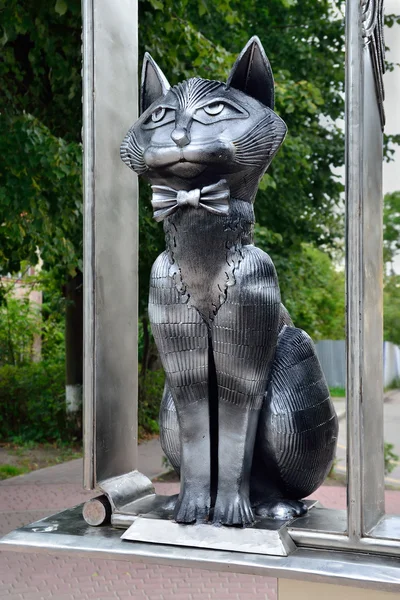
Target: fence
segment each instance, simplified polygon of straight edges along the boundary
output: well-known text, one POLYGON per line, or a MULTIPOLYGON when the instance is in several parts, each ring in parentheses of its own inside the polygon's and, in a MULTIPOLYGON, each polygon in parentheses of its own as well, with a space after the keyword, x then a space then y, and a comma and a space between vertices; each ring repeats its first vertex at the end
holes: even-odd
MULTIPOLYGON (((316 343, 316 350, 329 386, 330 387, 345 388, 346 365, 345 352, 345 340, 323 340, 316 343)), ((390 342, 384 342, 383 352, 384 368, 384 386, 388 387, 400 380, 400 347, 390 342)))

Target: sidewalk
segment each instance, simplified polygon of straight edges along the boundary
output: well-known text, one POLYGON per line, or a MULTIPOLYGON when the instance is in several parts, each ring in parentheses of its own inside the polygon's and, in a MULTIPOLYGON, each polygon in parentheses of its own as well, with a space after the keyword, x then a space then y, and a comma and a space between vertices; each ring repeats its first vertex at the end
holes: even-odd
MULTIPOLYGON (((18 553, 2 551, 0 555, 0 597, 12 600, 123 600, 128 597, 137 600, 276 600, 276 579, 264 577, 213 572, 196 569, 146 565, 134 562, 110 561, 62 555, 58 556, 47 556, 42 554, 18 553)), ((0 536, 13 529, 84 501, 96 494, 82 490, 82 461, 75 460, 69 462, 4 481, 0 483, 0 536)), ((162 471, 162 455, 158 440, 152 440, 139 447, 139 468, 149 477, 162 471)), ((346 496, 345 487, 323 486, 313 496, 321 501, 326 507, 345 508, 346 496)), ((400 492, 386 492, 387 512, 400 514, 400 492)), ((165 494, 176 493, 179 487, 177 483, 156 483, 158 493, 165 494)))

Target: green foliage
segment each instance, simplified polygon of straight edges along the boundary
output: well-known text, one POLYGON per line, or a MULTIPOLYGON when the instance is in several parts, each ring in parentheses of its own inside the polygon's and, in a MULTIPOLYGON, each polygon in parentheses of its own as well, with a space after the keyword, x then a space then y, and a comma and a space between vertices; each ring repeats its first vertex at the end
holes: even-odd
POLYGON ((281 284, 282 299, 296 326, 301 328, 308 332, 315 341, 322 339, 343 339, 345 335, 345 295, 344 272, 336 269, 334 264, 327 253, 312 246, 303 244, 301 253, 295 253, 279 267, 277 266, 281 284))
POLYGON ((400 388, 400 378, 397 377, 392 380, 388 386, 385 386, 384 391, 386 392, 390 390, 399 390, 400 388))
MULTIPOLYGON (((277 112, 288 122, 290 135, 264 181, 256 203, 257 217, 260 224, 271 231, 270 251, 273 258, 300 246, 301 242, 333 244, 341 226, 335 207, 339 204, 342 186, 332 173, 332 167, 342 165, 343 136, 332 122, 343 113, 343 20, 335 16, 330 2, 271 0, 267 3, 255 0, 244 3, 232 0, 209 3, 202 0, 143 0, 139 2, 140 40, 140 56, 146 50, 150 51, 173 83, 195 73, 208 78, 225 79, 242 46, 254 32, 260 34, 275 72, 277 112), (329 127, 322 124, 321 115, 329 116, 329 127)), ((40 248, 44 261, 66 275, 81 264, 81 235, 80 150, 81 108, 80 51, 81 17, 79 0, 60 0, 50 3, 0 0, 3 30, 3 57, 0 68, 3 83, 0 98, 5 107, 0 137, 0 152, 12 158, 14 167, 6 163, 0 176, 1 187, 0 210, 4 200, 9 203, 1 215, 11 227, 8 238, 0 241, 3 253, 0 259, 3 269, 18 270, 18 261, 25 257, 34 265, 36 247, 40 248)), ((141 186, 140 213, 141 256, 140 265, 140 311, 145 312, 150 265, 164 245, 162 230, 152 219, 147 186, 141 186)), ((341 9, 343 2, 336 0, 334 7, 341 9)))
MULTIPOLYGON (((67 417, 65 406, 65 365, 63 361, 55 360, 47 360, 36 363, 30 363, 20 366, 8 365, 0 366, 0 442, 11 442, 19 444, 53 442, 58 444, 75 441, 75 427, 67 417)), ((139 391, 140 397, 138 407, 138 423, 139 439, 158 432, 158 414, 164 386, 164 373, 160 371, 148 371, 139 391)))
POLYGON ((383 226, 384 228, 384 263, 392 263, 396 254, 400 249, 400 191, 396 191, 385 195, 384 200, 383 226))
POLYGON ((2 56, 0 62, 0 104, 2 108, 0 116, 0 153, 2 157, 0 174, 0 273, 20 271, 20 261, 27 260, 32 266, 38 262, 38 248, 45 265, 55 268, 61 281, 81 267, 82 255, 82 232, 81 149, 79 144, 81 125, 81 9, 79 0, 59 0, 55 2, 23 2, 19 0, 0 0, 2 23, 2 56))
MULTIPOLYGON (((318 246, 329 252, 344 235, 340 209, 342 185, 332 169, 343 164, 343 133, 335 125, 336 119, 343 117, 344 51, 344 0, 276 0, 260 1, 219 0, 212 3, 201 0, 139 0, 139 54, 150 51, 172 83, 194 74, 209 78, 225 79, 238 53, 253 33, 260 36, 273 67, 276 83, 276 110, 288 124, 289 131, 285 143, 262 182, 256 202, 256 215, 259 225, 258 236, 276 264, 284 298, 297 324, 309 330, 316 339, 342 337, 342 276, 313 254, 318 246), (315 249, 304 251, 304 242, 315 249)), ((81 125, 81 5, 79 0, 28 1, 0 0, 2 27, 0 72, 1 80, 0 152, 3 158, 0 170, 0 244, 0 271, 18 271, 22 259, 36 264, 38 247, 45 262, 61 282, 81 268, 82 245, 81 151, 79 146, 81 125)), ((164 248, 163 229, 152 219, 149 186, 140 185, 140 313, 146 311, 150 267, 155 257, 164 248)), ((386 18, 388 26, 397 25, 400 18, 390 14, 386 18)), ((389 158, 398 139, 392 136, 389 158)))
POLYGON ((38 287, 42 292, 42 358, 47 359, 57 360, 61 362, 65 360, 65 317, 66 301, 60 285, 57 269, 48 271, 41 270, 35 278, 38 287))
MULTIPOLYGON (((384 200, 383 227, 384 240, 383 244, 384 258, 384 262, 390 270, 396 254, 400 251, 400 192, 396 191, 385 195, 384 200)), ((400 276, 390 271, 386 276, 384 282, 384 293, 383 297, 384 305, 384 340, 400 345, 400 276)))
POLYGON ((384 442, 384 471, 385 475, 390 474, 394 469, 400 458, 394 451, 394 445, 390 443, 384 442))
POLYGON ((9 293, 0 307, 0 365, 10 364, 13 365, 21 365, 29 363, 34 356, 34 345, 35 337, 41 335, 41 317, 39 307, 31 304, 28 297, 20 299, 12 297, 9 293))
MULTIPOLYGON (((327 253, 308 244, 301 244, 300 251, 292 252, 289 258, 278 256, 274 261, 277 269, 281 291, 282 301, 288 310, 295 325, 307 331, 314 341, 322 339, 343 339, 345 335, 345 299, 344 276, 343 271, 337 269, 327 253)), ((260 247, 264 246, 263 228, 257 226, 256 231, 256 242, 260 247)))
POLYGON ((149 434, 154 434, 159 432, 158 418, 160 405, 163 392, 165 377, 163 370, 150 371, 152 370, 146 370, 144 377, 139 369, 139 391, 138 414, 138 434, 140 439, 149 434))
POLYGON ((13 477, 24 474, 26 471, 26 469, 12 465, 6 464, 2 464, 4 465, 0 465, 0 480, 4 480, 13 477))
MULTIPOLYGON (((274 70, 276 85, 276 110, 288 124, 289 131, 286 141, 262 182, 256 201, 256 218, 264 232, 264 247, 283 268, 278 268, 278 276, 284 279, 291 266, 291 255, 301 253, 302 242, 333 247, 343 235, 343 224, 337 206, 341 205, 342 185, 332 170, 343 163, 343 133, 332 123, 343 114, 344 46, 344 27, 340 12, 344 2, 305 2, 271 0, 267 3, 256 0, 244 3, 237 1, 208 3, 166 0, 162 2, 142 1, 139 5, 139 16, 141 25, 140 54, 147 50, 154 56, 172 83, 195 73, 206 78, 225 80, 236 56, 251 35, 255 33, 261 37, 274 70)), ((150 242, 149 252, 141 255, 140 275, 141 281, 141 311, 147 302, 147 288, 151 263, 164 246, 161 228, 155 227, 151 216, 148 188, 142 185, 140 200, 140 238, 150 242)))
MULTIPOLYGON (((400 457, 394 452, 394 445, 390 443, 384 442, 384 474, 389 475, 395 468, 398 462, 400 457)), ((336 479, 341 476, 337 472, 337 468, 339 459, 335 456, 332 466, 331 470, 328 475, 328 478, 336 479)))
POLYGON ((81 114, 81 5, 79 0, 60 0, 47 2, 43 0, 0 0, 2 31, 2 58, 0 62, 0 76, 2 83, 0 90, 0 103, 5 112, 10 116, 14 115, 31 114, 44 124, 56 138, 61 137, 69 141, 80 142, 81 114))
MULTIPOLYGON (((199 20, 194 9, 189 13, 201 31, 207 31, 208 38, 230 50, 231 54, 224 62, 227 69, 231 66, 232 57, 238 53, 251 35, 259 35, 272 65, 276 84, 276 110, 288 125, 288 137, 268 172, 270 184, 267 189, 260 191, 256 200, 256 212, 257 222, 282 236, 282 243, 271 246, 270 251, 273 258, 304 242, 335 245, 335 237, 342 234, 341 221, 335 208, 341 203, 340 196, 343 188, 340 182, 333 174, 332 168, 343 164, 343 133, 332 123, 343 115, 344 53, 344 24, 341 15, 344 5, 342 1, 330 2, 326 0, 317 3, 312 0, 288 2, 280 0, 250 0, 245 3, 238 1, 230 1, 230 8, 235 18, 228 21, 218 11, 218 2, 208 6, 208 13, 199 20)), ((225 71, 216 75, 218 79, 225 71)), ((204 70, 209 68, 204 62, 204 70)))
POLYGON ((0 289, 2 301, 0 305, 0 366, 5 364, 22 365, 41 358, 46 359, 63 361, 65 357, 65 343, 64 324, 65 302, 53 273, 48 273, 41 271, 38 275, 30 276, 24 276, 22 279, 0 283, 0 289), (29 295, 32 290, 42 291, 43 302, 40 306, 29 299, 29 295), (22 284, 24 288, 20 288, 18 297, 14 296, 17 283, 22 284), (36 350, 35 345, 36 341, 40 341, 40 353, 35 355, 36 350))
MULTIPOLYGON (((277 110, 290 127, 287 140, 263 182, 256 203, 257 221, 271 232, 270 252, 274 260, 279 256, 286 257, 303 242, 332 247, 343 234, 339 206, 342 185, 331 169, 343 164, 343 134, 333 125, 336 119, 343 116, 344 44, 343 1, 251 0, 245 3, 235 0, 221 0, 211 3, 204 0, 140 0, 139 5, 139 31, 140 55, 149 50, 173 83, 195 73, 208 78, 225 79, 237 54, 253 33, 260 35, 275 72, 277 110)), ((0 234, 0 263, 3 270, 16 271, 22 257, 34 264, 38 246, 47 265, 56 266, 64 276, 80 266, 81 250, 80 132, 81 128, 81 6, 79 0, 61 0, 30 2, 19 0, 0 0, 2 20, 2 58, 0 62, 2 119, 0 131, 0 150, 3 157, 10 157, 0 172, 0 216, 7 224, 8 235, 0 234)), ((143 185, 140 192, 141 280, 140 311, 145 312, 149 271, 152 261, 164 246, 162 230, 152 219, 148 187, 143 185)), ((389 27, 399 23, 399 18, 388 14, 386 20, 389 27)))
POLYGON ((384 304, 384 340, 389 341, 400 346, 400 276, 394 274, 387 277, 385 282, 383 298, 384 304))
POLYGON ((332 398, 345 398, 346 394, 346 393, 344 388, 334 387, 335 388, 330 388, 330 394, 332 398))
POLYGON ((45 265, 50 265, 59 270, 63 277, 74 273, 76 268, 81 268, 82 238, 81 157, 81 150, 78 144, 56 137, 38 119, 26 114, 11 116, 5 113, 0 115, 0 153, 2 157, 0 172, 0 271, 4 273, 19 271, 21 261, 28 261, 32 266, 38 262, 38 247, 45 265))
MULTIPOLYGON (((400 190, 384 195, 383 231, 384 239, 383 244, 384 262, 390 270, 396 254, 400 251, 400 190)), ((384 282, 384 292, 383 296, 384 306, 384 339, 400 346, 400 276, 390 271, 386 276, 384 282)))
POLYGON ((14 441, 12 440, 43 442, 71 439, 65 409, 65 368, 63 363, 44 361, 36 363, 32 363, 21 366, 7 365, 0 367, 0 441, 14 441))

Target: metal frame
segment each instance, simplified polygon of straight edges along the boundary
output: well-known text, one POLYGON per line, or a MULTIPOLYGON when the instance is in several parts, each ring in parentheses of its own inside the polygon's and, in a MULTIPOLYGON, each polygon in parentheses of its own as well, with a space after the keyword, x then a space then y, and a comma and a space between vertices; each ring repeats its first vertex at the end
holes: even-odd
MULTIPOLYGON (((363 10, 354 2, 347 2, 348 11, 346 20, 348 45, 346 72, 346 176, 347 304, 347 357, 348 437, 348 529, 350 541, 356 542, 370 531, 384 514, 383 395, 383 297, 382 186, 383 137, 381 118, 369 44, 363 38, 363 10)), ((379 2, 368 2, 375 5, 377 11, 379 2)))

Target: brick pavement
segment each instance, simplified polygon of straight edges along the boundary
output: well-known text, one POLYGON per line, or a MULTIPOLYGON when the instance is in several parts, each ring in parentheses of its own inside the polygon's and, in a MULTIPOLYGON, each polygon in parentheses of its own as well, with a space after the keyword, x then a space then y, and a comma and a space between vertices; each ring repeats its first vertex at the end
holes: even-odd
MULTIPOLYGON (((207 571, 198 569, 146 565, 132 561, 128 562, 86 558, 62 555, 56 556, 2 551, 0 555, 0 598, 11 600, 120 600, 132 598, 141 600, 276 600, 276 580, 272 578, 207 571)), ((0 535, 16 527, 84 501, 93 494, 83 491, 77 482, 69 483, 63 478, 61 483, 48 484, 48 476, 42 477, 47 483, 40 483, 40 472, 36 473, 35 483, 23 483, 20 477, 0 485, 0 535)), ((325 506, 335 508, 345 508, 345 488, 324 485, 313 497, 320 499, 325 506)), ((400 492, 387 492, 387 512, 400 514, 400 492)), ((160 494, 175 493, 178 488, 177 484, 160 483, 155 485, 160 494)))

